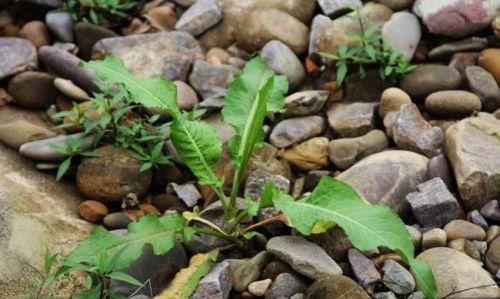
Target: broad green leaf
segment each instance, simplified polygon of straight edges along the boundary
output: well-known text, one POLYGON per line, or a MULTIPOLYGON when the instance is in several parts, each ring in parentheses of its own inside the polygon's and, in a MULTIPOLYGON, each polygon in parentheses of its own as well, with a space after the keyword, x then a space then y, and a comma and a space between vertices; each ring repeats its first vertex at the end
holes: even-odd
POLYGON ((125 282, 131 285, 137 286, 138 287, 142 286, 142 283, 130 275, 123 272, 116 271, 109 273, 108 276, 113 279, 125 282))
POLYGON ((93 69, 101 79, 111 84, 122 84, 129 93, 133 101, 151 108, 160 108, 175 116, 180 114, 176 99, 177 97, 176 86, 170 81, 166 79, 158 77, 147 79, 139 79, 132 76, 125 66, 122 60, 115 56, 109 56, 101 61, 82 62, 84 66, 93 69))
POLYGON ((129 266, 142 254, 143 248, 146 244, 150 245, 156 255, 166 254, 175 244, 177 235, 181 235, 187 221, 180 215, 174 214, 169 216, 158 217, 154 215, 150 215, 143 217, 137 222, 131 223, 128 228, 128 234, 125 236, 120 236, 113 234, 101 227, 96 228, 89 237, 77 246, 78 247, 65 258, 64 264, 71 266, 84 263, 96 266, 100 263, 98 253, 103 245, 108 257, 112 256, 124 247, 127 247, 119 257, 115 263, 114 270, 122 269, 129 266))
POLYGON ((202 122, 189 120, 183 117, 179 117, 174 120, 171 125, 171 130, 170 137, 179 155, 186 164, 196 176, 202 185, 209 185, 222 186, 222 181, 214 174, 214 169, 218 160, 220 159, 222 151, 222 142, 215 129, 206 123, 202 122))
POLYGON ((277 190, 272 182, 268 182, 265 187, 260 200, 256 201, 253 200, 248 196, 244 198, 244 202, 246 207, 245 210, 250 216, 257 216, 259 211, 264 208, 271 207, 273 206, 273 199, 277 194, 277 190))
POLYGON ((408 261, 412 272, 417 281, 417 286, 419 290, 423 292, 426 298, 433 298, 431 299, 437 298, 438 291, 437 290, 436 282, 435 282, 431 268, 425 263, 421 261, 412 258, 408 261))
POLYGON ((157 299, 189 299, 191 295, 196 288, 201 278, 209 273, 218 257, 218 251, 214 250, 204 254, 198 254, 192 257, 189 264, 189 267, 183 269, 178 272, 173 280, 167 288, 159 295, 154 298, 157 299))
MULTIPOLYGON (((275 207, 282 211, 290 220, 295 228, 304 235, 312 235, 315 231, 322 232, 322 228, 337 224, 344 230, 349 239, 355 247, 362 251, 372 250, 380 246, 390 248, 411 264, 413 263, 414 249, 412 241, 402 221, 389 207, 381 205, 368 205, 349 185, 329 177, 323 177, 311 195, 296 202, 290 195, 279 193, 273 200, 275 207)), ((423 287, 433 284, 433 277, 430 273, 425 271, 425 266, 418 265, 416 271, 426 277, 418 279, 423 287)))
POLYGON ((247 63, 242 73, 238 75, 229 87, 222 112, 224 121, 235 128, 236 134, 229 143, 231 152, 232 161, 236 168, 236 174, 233 183, 233 190, 237 190, 246 167, 252 153, 256 147, 260 146, 264 138, 263 124, 267 113, 282 112, 284 105, 284 97, 288 90, 288 83, 286 77, 282 76, 276 76, 271 70, 267 69, 264 63, 260 57, 256 57, 247 63))

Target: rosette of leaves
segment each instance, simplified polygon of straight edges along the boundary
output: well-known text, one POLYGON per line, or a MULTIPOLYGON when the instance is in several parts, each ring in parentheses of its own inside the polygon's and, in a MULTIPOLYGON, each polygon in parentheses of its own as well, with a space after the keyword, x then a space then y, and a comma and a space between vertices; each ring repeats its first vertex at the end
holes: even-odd
MULTIPOLYGON (((286 79, 275 74, 266 68, 260 56, 248 62, 241 74, 237 76, 229 88, 222 113, 224 121, 235 128, 236 135, 229 143, 232 161, 235 168, 231 193, 227 196, 221 186, 226 178, 215 175, 214 168, 221 156, 222 143, 214 128, 202 121, 195 120, 192 114, 182 113, 176 103, 176 91, 173 83, 163 78, 143 79, 134 78, 128 71, 121 60, 115 57, 109 57, 102 61, 95 61, 85 64, 94 70, 99 77, 109 83, 123 86, 128 92, 132 101, 150 108, 161 108, 173 118, 170 128, 170 137, 179 155, 197 178, 200 185, 208 185, 215 191, 224 208, 224 218, 229 223, 228 230, 201 217, 197 208, 182 215, 172 214, 160 217, 149 215, 130 225, 127 236, 116 236, 99 227, 66 258, 68 266, 75 263, 96 263, 98 258, 94 253, 96 248, 103 246, 109 257, 126 247, 115 263, 117 270, 130 266, 138 257, 146 244, 150 244, 156 254, 166 254, 173 246, 176 239, 189 240, 193 234, 209 234, 239 245, 256 235, 255 229, 268 222, 268 219, 245 228, 240 227, 240 221, 249 216, 256 216, 262 208, 273 207, 280 211, 273 219, 291 225, 304 235, 321 233, 337 225, 344 230, 354 246, 361 250, 371 250, 380 247, 388 248, 399 254, 410 267, 416 278, 419 288, 427 298, 436 298, 437 292, 431 269, 424 263, 415 260, 413 243, 402 220, 389 207, 381 205, 371 205, 364 200, 348 185, 330 177, 324 177, 310 195, 296 201, 289 195, 279 191, 271 184, 267 185, 260 200, 245 199, 247 208, 239 211, 236 207, 236 197, 240 195, 240 185, 251 154, 264 141, 263 126, 267 114, 282 112, 288 87, 286 79), (199 222, 204 226, 192 226, 199 222)), ((179 280, 184 282, 182 290, 167 290, 165 294, 182 294, 181 298, 188 298, 199 280, 208 270, 215 256, 209 255, 196 258, 191 264, 203 267, 179 272, 179 280)))
POLYGON ((104 25, 106 26, 128 19, 129 15, 138 5, 142 1, 134 0, 65 0, 63 8, 71 13, 72 17, 77 21, 87 20, 88 21, 98 25, 104 25))

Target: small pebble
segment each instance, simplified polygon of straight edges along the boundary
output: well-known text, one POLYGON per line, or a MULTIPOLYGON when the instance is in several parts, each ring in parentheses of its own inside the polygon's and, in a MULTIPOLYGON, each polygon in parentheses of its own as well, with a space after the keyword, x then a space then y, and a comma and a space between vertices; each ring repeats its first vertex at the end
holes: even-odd
POLYGON ((435 247, 442 247, 446 245, 447 238, 447 234, 446 233, 443 229, 436 228, 430 230, 426 232, 422 235, 422 247, 424 250, 435 247))
POLYGON ((272 281, 271 279, 266 279, 264 280, 256 281, 249 284, 248 289, 249 292, 256 296, 260 297, 264 296, 266 292, 270 285, 271 285, 272 281))
POLYGON ((84 219, 90 222, 95 223, 100 222, 105 216, 109 214, 109 211, 107 207, 102 203, 97 201, 92 200, 88 200, 81 203, 78 208, 78 214, 84 219))

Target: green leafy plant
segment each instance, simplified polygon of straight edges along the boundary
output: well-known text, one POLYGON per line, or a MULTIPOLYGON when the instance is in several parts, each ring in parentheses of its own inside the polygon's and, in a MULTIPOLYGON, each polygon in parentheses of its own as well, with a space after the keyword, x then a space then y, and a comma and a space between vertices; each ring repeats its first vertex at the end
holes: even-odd
MULTIPOLYGON (((171 160, 162 152, 162 145, 166 137, 162 132, 160 127, 153 125, 159 119, 159 115, 155 115, 148 117, 133 111, 137 106, 129 98, 128 92, 123 88, 116 87, 111 86, 105 82, 97 82, 102 92, 95 94, 93 98, 89 98, 90 106, 85 110, 81 108, 80 104, 74 103, 73 109, 55 114, 55 118, 62 120, 63 124, 56 127, 59 128, 73 128, 76 126, 83 127, 83 134, 78 142, 81 142, 86 135, 95 135, 95 146, 102 144, 112 144, 117 147, 122 148, 129 149, 135 152, 135 158, 144 163, 141 167, 141 172, 164 165, 169 164, 171 160)), ((66 167, 66 165, 61 164, 61 166, 66 167)))
MULTIPOLYGON (((206 234, 218 237, 238 246, 257 234, 256 229, 272 221, 282 221, 293 226, 304 235, 324 232, 333 226, 338 225, 345 230, 353 245, 361 250, 371 250, 381 246, 394 250, 411 266, 420 288, 428 298, 436 298, 436 287, 430 268, 425 264, 415 260, 413 243, 400 218, 389 207, 368 205, 349 185, 328 177, 323 178, 312 194, 298 201, 279 191, 271 184, 267 184, 260 200, 245 199, 246 208, 240 211, 236 204, 244 174, 253 151, 261 145, 264 139, 263 125, 267 114, 282 112, 288 87, 285 77, 276 75, 266 68, 260 56, 248 62, 243 71, 234 81, 229 88, 222 113, 224 121, 235 128, 236 134, 229 144, 231 157, 235 170, 230 194, 226 195, 223 189, 225 178, 216 176, 214 169, 221 156, 222 142, 213 128, 205 122, 196 120, 192 114, 181 113, 176 102, 176 89, 171 82, 162 78, 146 79, 135 79, 127 70, 121 60, 115 57, 108 57, 103 61, 93 61, 86 64, 103 80, 126 89, 132 102, 151 108, 160 108, 173 118, 170 127, 170 137, 179 155, 197 178, 199 185, 209 185, 218 197, 224 210, 224 220, 228 223, 227 227, 220 226, 201 217, 196 206, 192 212, 186 212, 182 215, 172 214, 160 217, 149 215, 129 225, 129 233, 125 236, 114 235, 102 228, 97 229, 66 258, 67 264, 96 264, 96 246, 102 246, 109 256, 126 247, 115 263, 116 269, 122 269, 130 265, 138 258, 146 244, 150 244, 156 254, 165 254, 173 247, 177 237, 188 242, 193 234, 206 234), (241 227, 241 221, 249 216, 256 216, 262 208, 273 207, 282 212, 275 216, 245 228, 241 227)), ((202 275, 193 275, 189 284, 197 283, 202 275)), ((193 288, 189 288, 183 294, 189 296, 193 288)))
POLYGON ((384 80, 389 78, 396 82, 400 81, 405 75, 416 68, 405 60, 402 54, 396 50, 389 44, 385 42, 380 34, 380 25, 374 24, 370 25, 366 28, 362 21, 359 7, 353 7, 354 13, 354 18, 359 22, 360 32, 348 32, 347 34, 357 44, 350 48, 344 44, 340 45, 336 54, 321 52, 319 54, 328 59, 335 61, 336 69, 336 80, 340 86, 345 79, 350 68, 357 66, 360 78, 366 77, 366 69, 371 66, 377 66, 379 75, 384 80))
POLYGON ((114 22, 128 18, 130 12, 137 7, 139 1, 135 0, 65 0, 63 8, 68 11, 76 21, 87 20, 95 24, 104 25, 109 25, 109 23, 114 22))
POLYGON ((99 153, 92 151, 85 151, 81 148, 85 141, 85 139, 81 138, 72 138, 70 137, 66 139, 66 146, 64 147, 54 144, 50 144, 48 145, 58 152, 64 154, 66 157, 64 161, 59 165, 56 177, 57 180, 59 180, 66 174, 70 167, 72 162, 77 156, 90 157, 98 157, 99 153))
POLYGON ((57 265, 60 262, 57 254, 52 254, 48 248, 47 248, 45 252, 43 269, 41 271, 31 265, 27 264, 31 268, 37 273, 37 277, 29 277, 30 282, 33 290, 32 290, 31 294, 21 298, 38 299, 53 299, 57 298, 47 294, 52 286, 56 280, 63 272, 57 265))

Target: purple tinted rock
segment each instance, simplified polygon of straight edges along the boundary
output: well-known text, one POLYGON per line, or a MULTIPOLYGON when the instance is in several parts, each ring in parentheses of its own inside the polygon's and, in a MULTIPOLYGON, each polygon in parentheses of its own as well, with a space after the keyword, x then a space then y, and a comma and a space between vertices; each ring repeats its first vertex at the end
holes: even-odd
POLYGON ((497 200, 491 200, 481 208, 480 212, 485 218, 498 222, 500 222, 500 210, 499 201, 497 200))
POLYGON ((406 196, 406 199, 409 203, 415 216, 420 224, 427 227, 433 227, 440 228, 452 220, 462 218, 463 216, 463 212, 456 199, 449 191, 443 181, 439 178, 435 178, 417 186, 417 191, 410 193, 406 196))
POLYGON ((227 299, 231 290, 232 286, 232 278, 230 268, 230 264, 224 261, 214 266, 214 268, 199 282, 197 287, 193 294, 191 295, 190 299, 205 299, 209 298, 214 299, 227 299))
POLYGON ((456 0, 445 1, 427 0, 417 0, 414 5, 413 9, 416 14, 422 18, 424 23, 431 33, 448 36, 456 38, 466 36, 472 33, 483 29, 489 25, 495 8, 487 4, 482 1, 456 0))
POLYGON ((37 52, 35 46, 28 40, 20 38, 0 37, 0 80, 23 71, 36 69, 38 66, 37 52))
POLYGON ((449 190, 455 190, 456 188, 451 166, 449 162, 446 157, 442 154, 435 156, 429 160, 427 167, 427 174, 429 179, 435 178, 437 177, 441 178, 444 183, 445 183, 449 190))
POLYGON ((351 247, 348 252, 348 259, 356 279, 361 286, 369 293, 373 293, 375 286, 375 284, 381 280, 381 275, 372 261, 357 250, 351 247))
POLYGON ((467 220, 481 227, 485 230, 488 230, 489 225, 482 215, 480 213, 478 210, 473 210, 467 214, 467 220))

